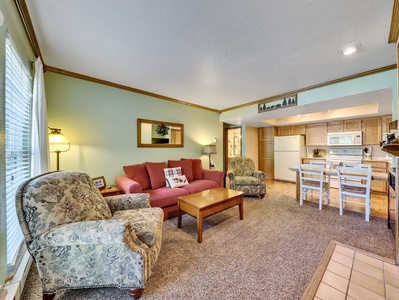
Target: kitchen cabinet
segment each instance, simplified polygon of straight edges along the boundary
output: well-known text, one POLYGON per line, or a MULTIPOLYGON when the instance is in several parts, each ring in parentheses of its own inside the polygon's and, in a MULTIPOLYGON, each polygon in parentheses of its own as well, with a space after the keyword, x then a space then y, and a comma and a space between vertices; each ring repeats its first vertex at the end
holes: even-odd
POLYGON ((364 118, 362 119, 363 141, 363 145, 379 145, 382 139, 381 121, 381 117, 372 117, 370 118, 364 118))
POLYGON ((310 164, 311 161, 319 160, 320 161, 326 161, 326 159, 324 158, 303 158, 302 161, 303 164, 310 164))
POLYGON ((274 138, 278 132, 277 127, 267 127, 263 128, 259 128, 258 132, 259 140, 259 170, 265 172, 267 178, 272 179, 274 178, 274 138))
MULTIPOLYGON (((373 172, 378 173, 383 173, 387 174, 388 172, 388 162, 383 161, 363 160, 362 159, 362 163, 371 165, 372 169, 373 172)), ((371 183, 371 192, 385 194, 389 193, 388 192, 388 186, 387 182, 375 180, 374 179, 371 183)))
POLYGON ((358 118, 360 119, 353 119, 337 121, 333 121, 328 123, 328 132, 332 132, 351 131, 358 131, 362 130, 362 119, 358 118))
POLYGON ((319 146, 326 145, 327 143, 327 123, 316 123, 314 124, 310 124, 306 125, 306 145, 309 146, 319 146))
POLYGON ((392 122, 392 116, 390 115, 386 115, 381 117, 382 129, 382 133, 386 133, 389 132, 389 123, 392 122))
POLYGON ((278 127, 278 136, 282 136, 297 135, 304 135, 306 131, 305 130, 305 125, 294 125, 290 126, 282 126, 278 127))

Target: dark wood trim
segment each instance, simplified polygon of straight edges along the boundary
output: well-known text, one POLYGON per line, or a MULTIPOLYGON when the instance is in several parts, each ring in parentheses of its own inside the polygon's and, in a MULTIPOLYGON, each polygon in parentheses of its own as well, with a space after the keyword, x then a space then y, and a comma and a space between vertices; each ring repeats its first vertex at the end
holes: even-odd
POLYGON ((252 105, 261 103, 270 102, 287 97, 291 96, 291 95, 310 90, 342 82, 358 78, 375 74, 398 68, 396 64, 391 65, 372 70, 349 76, 337 79, 323 83, 311 86, 293 91, 282 94, 276 95, 271 97, 260 99, 255 101, 221 110, 220 113, 241 108, 252 105))
POLYGON ((84 80, 93 82, 104 85, 110 86, 112 87, 129 91, 160 99, 169 101, 197 108, 211 111, 220 113, 220 111, 218 110, 198 105, 169 97, 142 90, 127 86, 122 85, 108 81, 76 73, 64 70, 49 66, 46 66, 46 71, 47 71, 84 80))
POLYGON ((390 30, 388 41, 388 43, 397 43, 399 34, 399 0, 394 0, 392 15, 391 21, 390 30))
POLYGON ((30 16, 25 0, 14 0, 15 3, 20 16, 28 38, 33 50, 35 56, 40 58, 44 66, 44 62, 37 39, 35 33, 30 16))

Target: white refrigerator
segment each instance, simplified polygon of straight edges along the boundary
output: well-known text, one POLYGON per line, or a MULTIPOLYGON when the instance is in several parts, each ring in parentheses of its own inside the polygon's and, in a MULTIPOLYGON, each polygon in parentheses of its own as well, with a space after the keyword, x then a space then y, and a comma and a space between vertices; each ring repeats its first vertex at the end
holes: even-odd
POLYGON ((293 136, 282 136, 274 137, 274 179, 279 180, 295 182, 296 180, 296 172, 288 169, 291 167, 298 167, 302 160, 306 155, 305 137, 301 135, 295 135, 293 136))

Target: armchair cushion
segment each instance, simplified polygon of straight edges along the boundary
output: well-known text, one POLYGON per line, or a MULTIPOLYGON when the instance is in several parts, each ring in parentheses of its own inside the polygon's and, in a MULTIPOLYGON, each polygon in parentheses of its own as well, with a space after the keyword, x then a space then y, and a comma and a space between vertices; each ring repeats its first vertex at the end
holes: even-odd
POLYGON ((126 194, 106 197, 104 198, 109 207, 112 214, 113 214, 117 211, 123 210, 127 210, 143 208, 150 208, 150 198, 148 193, 137 193, 133 194, 126 194))
POLYGON ((132 233, 136 235, 140 241, 144 243, 149 247, 153 246, 157 239, 161 239, 163 218, 163 212, 161 208, 145 208, 136 210, 135 210, 133 214, 131 210, 116 211, 112 219, 125 220, 130 223, 132 233), (154 228, 158 228, 160 230, 151 230, 154 228))

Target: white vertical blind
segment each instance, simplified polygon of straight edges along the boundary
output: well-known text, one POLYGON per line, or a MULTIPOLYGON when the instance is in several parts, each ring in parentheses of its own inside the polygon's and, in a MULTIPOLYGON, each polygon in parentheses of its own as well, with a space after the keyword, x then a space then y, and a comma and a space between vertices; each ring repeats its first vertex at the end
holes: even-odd
POLYGON ((6 165, 6 198, 7 252, 7 264, 13 264, 23 239, 23 237, 16 214, 15 205, 15 194, 17 189, 22 182, 30 177, 31 143, 30 144, 31 120, 31 100, 32 96, 31 85, 31 78, 23 64, 10 38, 6 37, 6 44, 5 81, 5 115, 6 137, 5 153, 6 165))

